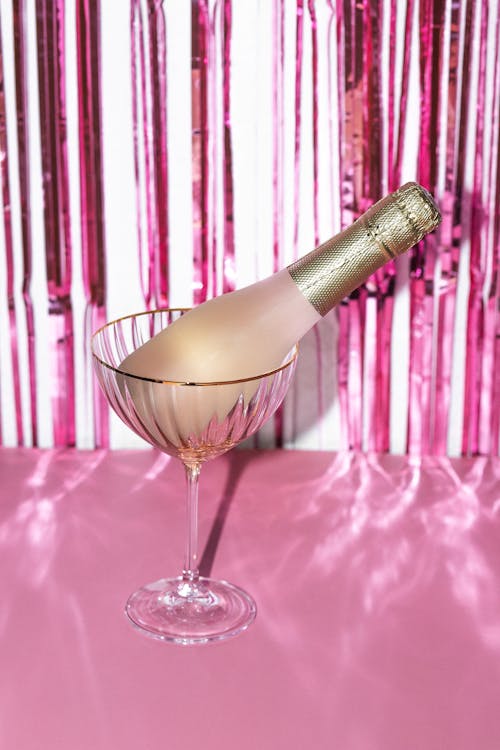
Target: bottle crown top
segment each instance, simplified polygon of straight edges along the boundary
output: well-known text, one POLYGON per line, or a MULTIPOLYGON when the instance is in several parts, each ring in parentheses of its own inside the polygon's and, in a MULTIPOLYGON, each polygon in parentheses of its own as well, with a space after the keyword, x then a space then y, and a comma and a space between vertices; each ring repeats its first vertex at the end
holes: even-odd
POLYGON ((362 217, 368 232, 376 241, 380 242, 391 257, 395 257, 405 252, 438 226, 441 220, 441 215, 431 195, 421 186, 413 181, 401 186, 398 190, 382 199, 372 206, 362 217))

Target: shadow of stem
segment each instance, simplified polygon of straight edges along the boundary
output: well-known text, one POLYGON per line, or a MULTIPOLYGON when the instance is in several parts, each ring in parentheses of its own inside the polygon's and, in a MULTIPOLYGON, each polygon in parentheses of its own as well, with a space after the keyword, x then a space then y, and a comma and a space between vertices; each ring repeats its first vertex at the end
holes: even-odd
POLYGON ((255 459, 253 452, 249 451, 240 451, 238 454, 238 460, 230 460, 228 472, 215 517, 202 554, 199 565, 200 575, 209 577, 212 570, 216 554, 229 512, 233 502, 239 484, 249 462, 255 459))

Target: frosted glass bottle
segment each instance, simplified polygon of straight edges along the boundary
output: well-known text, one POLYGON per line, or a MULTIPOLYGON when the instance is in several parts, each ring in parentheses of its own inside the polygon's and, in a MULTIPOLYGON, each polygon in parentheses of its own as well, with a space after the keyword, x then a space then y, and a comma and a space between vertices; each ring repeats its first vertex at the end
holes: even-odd
POLYGON ((215 298, 193 309, 126 358, 119 369, 135 375, 160 380, 187 382, 225 381, 254 376, 278 367, 289 350, 318 320, 367 279, 373 272, 417 243, 440 223, 440 214, 431 196, 417 183, 408 183, 375 204, 350 227, 287 268, 246 288, 215 298))

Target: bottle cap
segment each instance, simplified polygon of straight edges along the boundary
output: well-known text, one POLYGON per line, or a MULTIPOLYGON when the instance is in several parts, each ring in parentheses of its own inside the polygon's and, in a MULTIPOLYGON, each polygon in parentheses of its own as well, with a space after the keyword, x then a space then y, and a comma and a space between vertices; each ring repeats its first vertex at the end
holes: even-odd
POLYGON ((431 195, 422 187, 413 181, 402 186, 398 190, 382 199, 372 206, 361 218, 364 222, 368 232, 376 242, 380 243, 391 258, 398 256, 423 239, 425 235, 435 229, 441 221, 440 213, 431 195))
POLYGON ((288 271, 302 293, 318 312, 323 315, 364 282, 373 273, 387 262, 403 253, 418 242, 429 232, 437 227, 441 219, 439 211, 430 194, 417 183, 412 182, 404 185, 375 204, 350 227, 311 252, 288 267, 288 271))

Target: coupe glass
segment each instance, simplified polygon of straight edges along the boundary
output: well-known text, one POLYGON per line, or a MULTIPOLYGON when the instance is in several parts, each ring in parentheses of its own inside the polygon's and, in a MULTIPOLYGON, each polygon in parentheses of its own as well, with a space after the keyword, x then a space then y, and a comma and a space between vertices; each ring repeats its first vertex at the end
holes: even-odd
POLYGON ((200 576, 197 565, 198 481, 202 463, 224 453, 257 431, 279 407, 286 393, 296 365, 297 346, 289 352, 278 369, 243 379, 219 382, 188 382, 162 381, 132 375, 120 370, 120 365, 126 357, 181 316, 188 309, 168 309, 132 315, 109 323, 97 331, 92 338, 92 354, 97 377, 107 399, 118 416, 135 432, 153 446, 181 460, 185 468, 187 483, 187 526, 184 568, 178 577, 162 579, 144 586, 131 595, 126 605, 126 613, 135 626, 154 638, 181 644, 205 643, 234 636, 246 629, 256 617, 256 606, 252 598, 240 588, 227 582, 200 576))

